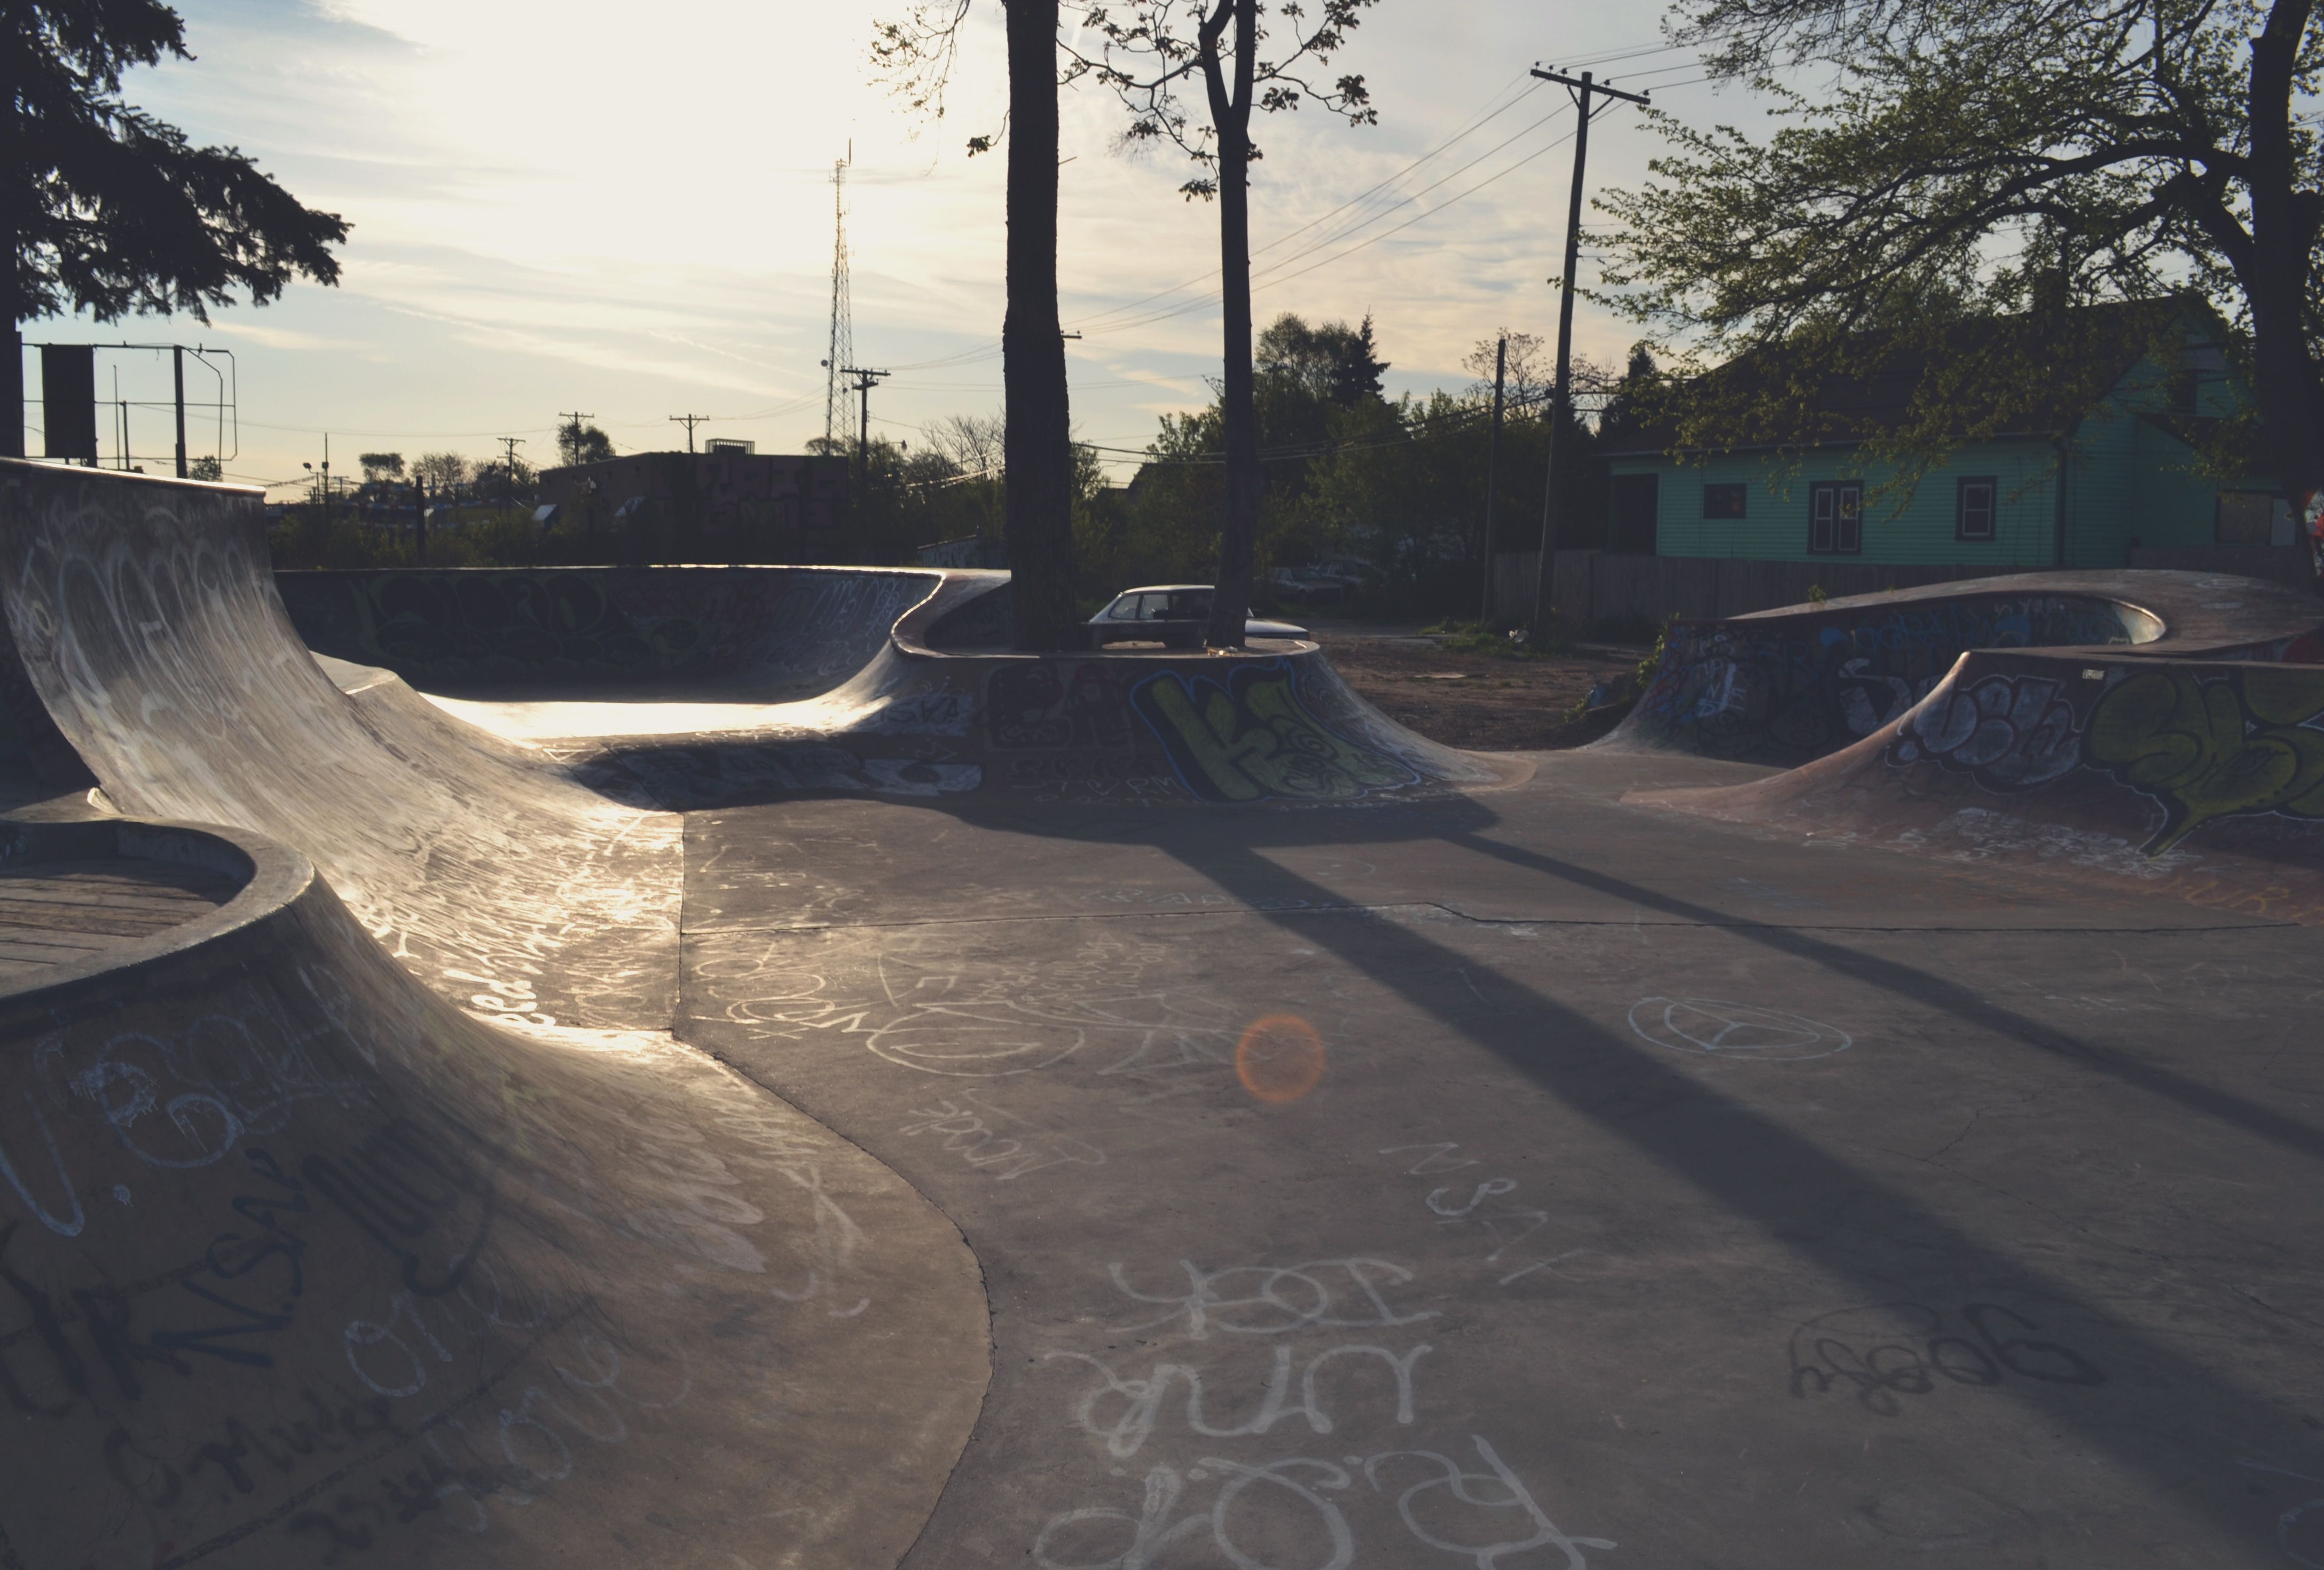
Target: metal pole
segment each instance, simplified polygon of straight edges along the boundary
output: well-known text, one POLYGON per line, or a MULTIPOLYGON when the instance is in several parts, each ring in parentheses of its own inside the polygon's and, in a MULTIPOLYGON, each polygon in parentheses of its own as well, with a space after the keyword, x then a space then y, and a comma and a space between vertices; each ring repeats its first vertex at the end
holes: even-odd
POLYGON ((1494 400, 1489 450, 1488 485, 1485 507, 1482 550, 1483 561, 1480 622, 1491 619, 1495 577, 1495 553, 1499 457, 1504 416, 1507 336, 1500 337, 1497 349, 1494 400))
POLYGON ((186 434, 186 406, 184 383, 183 346, 172 345, 174 392, 176 476, 183 480, 189 476, 186 434))
POLYGON ((424 477, 415 477, 415 556, 418 564, 424 565, 427 559, 427 492, 424 477))

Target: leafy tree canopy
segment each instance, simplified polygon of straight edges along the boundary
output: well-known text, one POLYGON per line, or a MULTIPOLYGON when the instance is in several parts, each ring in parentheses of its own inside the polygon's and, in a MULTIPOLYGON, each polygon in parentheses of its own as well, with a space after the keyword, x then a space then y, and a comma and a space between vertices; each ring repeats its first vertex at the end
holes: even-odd
POLYGON ((439 491, 459 486, 468 481, 472 473, 469 460, 461 455, 450 452, 421 454, 410 466, 415 477, 425 482, 432 488, 439 491))
POLYGON ((559 463, 571 466, 611 460, 616 455, 611 439, 601 429, 575 418, 562 422, 556 432, 559 463))
POLYGON ((1378 357, 1372 319, 1368 313, 1358 328, 1342 322, 1324 322, 1312 328, 1298 315, 1286 312, 1259 335, 1253 356, 1259 374, 1297 388, 1312 398, 1343 406, 1382 393, 1382 375, 1388 365, 1378 357))
POLYGON ((400 480, 405 476, 406 465, 402 454, 391 452, 361 453, 358 460, 367 484, 376 485, 400 480))
POLYGON ((348 227, 338 216, 306 208, 235 147, 195 147, 180 130, 122 101, 122 72, 170 57, 189 60, 180 16, 156 0, 10 0, 0 7, 0 72, 14 88, 13 101, 0 106, 0 223, 12 231, 14 264, 1 286, 11 319, 20 321, 80 309, 106 321, 128 314, 183 312, 207 322, 207 311, 244 292, 254 304, 277 299, 296 275, 333 284, 340 272, 330 247, 345 241, 348 227))
POLYGON ((1671 146, 1642 189, 1611 193, 1599 204, 1619 220, 1599 297, 1656 330, 1676 373, 1780 345, 1775 374, 1686 429, 1678 379, 1656 383, 1692 444, 1720 445, 1783 428, 1786 415, 1835 374, 1871 382, 1921 367, 1887 445, 1925 459, 1954 441, 2025 424, 2057 407, 2061 376, 2111 358, 2103 338, 2135 319, 2164 359, 2189 353, 2187 311, 2089 312, 2086 306, 2172 298, 2206 302, 2195 337, 2215 310, 2260 408, 2259 462, 2282 483, 2324 484, 2324 271, 2318 268, 2324 165, 2315 128, 2303 115, 2324 77, 2324 32, 2309 0, 1679 0, 1669 26, 1677 39, 1707 46, 1716 73, 1754 84, 1773 104, 1779 128, 1761 140, 1729 125, 1701 132, 1654 113, 1671 146))

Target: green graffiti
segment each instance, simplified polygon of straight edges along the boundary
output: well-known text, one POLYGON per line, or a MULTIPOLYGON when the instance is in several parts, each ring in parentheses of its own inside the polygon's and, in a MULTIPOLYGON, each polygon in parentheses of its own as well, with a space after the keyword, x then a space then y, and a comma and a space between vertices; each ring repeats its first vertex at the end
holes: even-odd
POLYGON ((2306 726, 2324 712, 2324 670, 2255 667, 2208 682, 2180 670, 2153 670, 2135 675, 2106 692, 2090 716, 2086 734, 2087 757, 2121 780, 2157 799, 2167 810, 2163 827, 2144 849, 2151 854, 2165 851, 2208 821, 2227 817, 2277 812, 2301 817, 2324 817, 2324 733, 2306 726))
POLYGON ((1166 672, 1146 680, 1132 693, 1132 705, 1161 740, 1182 780, 1196 796, 1215 802, 1250 802, 1268 799, 1348 799, 1374 789, 1412 782, 1414 774, 1392 760, 1360 748, 1322 725, 1298 700, 1289 671, 1275 666, 1237 670, 1225 683, 1166 672))

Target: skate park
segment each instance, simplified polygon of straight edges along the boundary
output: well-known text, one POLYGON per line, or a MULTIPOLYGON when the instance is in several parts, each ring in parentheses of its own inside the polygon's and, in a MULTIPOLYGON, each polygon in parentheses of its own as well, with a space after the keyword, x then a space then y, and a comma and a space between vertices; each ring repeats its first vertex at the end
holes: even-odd
POLYGON ((992 572, 717 568, 273 576, 250 491, 12 462, 0 486, 10 721, 8 1083, 0 1092, 0 1395, 12 1409, 0 1562, 12 1565, 2297 1565, 2324 1559, 2324 1414, 2309 1321, 2319 1134, 2311 1052, 2324 774, 2317 602, 2255 581, 2155 573, 2034 575, 1683 627, 1628 721, 1572 753, 1464 755, 1399 730, 1344 688, 1312 642, 1224 654, 1001 652, 992 572))

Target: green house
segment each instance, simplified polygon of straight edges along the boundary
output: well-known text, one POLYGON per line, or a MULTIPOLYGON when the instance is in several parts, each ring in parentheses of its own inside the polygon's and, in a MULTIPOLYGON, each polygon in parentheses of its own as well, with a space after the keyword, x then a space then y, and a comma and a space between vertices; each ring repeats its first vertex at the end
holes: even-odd
POLYGON ((2145 336, 2091 380, 2107 390, 2079 407, 2057 406, 2025 423, 2043 427, 1963 443, 1908 487, 1864 445, 1887 411, 1901 407, 1919 370, 1909 365, 1884 383, 1847 383, 1825 391, 1816 441, 1710 450, 1675 448, 1668 428, 1609 431, 1604 449, 1610 478, 1607 550, 1622 554, 1882 564, 1971 565, 2003 569, 2126 567, 2131 550, 2296 543, 2292 511, 2265 482, 2223 483, 2202 473, 2196 445, 2212 423, 2238 411, 2242 397, 2209 319, 2189 317, 2175 365, 2163 365, 2145 336))

